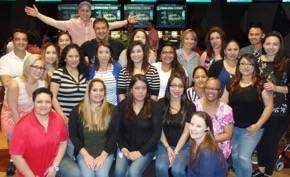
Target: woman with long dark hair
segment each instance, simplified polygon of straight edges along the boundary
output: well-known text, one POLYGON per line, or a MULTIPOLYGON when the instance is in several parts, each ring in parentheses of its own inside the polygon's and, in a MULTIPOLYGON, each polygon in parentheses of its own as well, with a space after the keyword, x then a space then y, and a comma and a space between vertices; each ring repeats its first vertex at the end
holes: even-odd
POLYGON ((149 90, 149 84, 148 84, 145 76, 140 74, 136 74, 131 78, 131 82, 129 86, 129 93, 128 97, 119 104, 119 127, 118 136, 119 136, 117 141, 118 145, 118 150, 116 160, 115 173, 115 177, 141 177, 143 173, 151 161, 157 148, 158 141, 160 140, 162 125, 160 117, 161 117, 161 113, 160 108, 155 102, 151 100, 148 92, 149 90))
POLYGON ((194 113, 188 126, 190 135, 190 157, 188 170, 187 177, 227 177, 227 167, 226 162, 217 144, 213 135, 213 128, 212 121, 209 115, 205 112, 198 112, 194 113))
POLYGON ((158 104, 162 109, 162 115, 161 119, 163 120, 162 133, 160 142, 158 146, 158 150, 156 156, 155 168, 157 177, 169 177, 168 168, 172 167, 171 168, 171 172, 174 177, 184 177, 186 174, 186 168, 188 160, 188 154, 189 150, 188 141, 189 134, 188 127, 188 122, 190 122, 192 115, 195 111, 195 107, 193 103, 187 100, 186 93, 186 79, 184 76, 177 73, 173 73, 169 79, 168 84, 166 90, 165 97, 159 100, 158 104))
POLYGON ((255 148, 262 136, 264 129, 264 125, 269 118, 273 110, 273 98, 272 93, 263 88, 263 82, 259 75, 259 70, 256 62, 256 58, 251 54, 246 54, 241 56, 237 64, 237 68, 235 78, 230 83, 224 91, 223 99, 232 107, 234 119, 234 126, 232 142, 232 157, 234 170, 237 177, 251 177, 252 173, 252 169, 251 156, 255 148))

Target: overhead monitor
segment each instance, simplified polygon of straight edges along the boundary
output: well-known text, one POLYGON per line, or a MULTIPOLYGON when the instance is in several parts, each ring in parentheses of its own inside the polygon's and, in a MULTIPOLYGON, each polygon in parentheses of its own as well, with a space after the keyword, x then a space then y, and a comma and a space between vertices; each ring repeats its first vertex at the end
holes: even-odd
POLYGON ((125 4, 124 7, 124 18, 127 19, 129 15, 132 15, 137 16, 138 20, 138 23, 134 25, 134 27, 139 28, 145 28, 147 24, 148 21, 152 21, 154 16, 154 5, 152 4, 125 4))
POLYGON ((210 3, 213 1, 211 0, 186 0, 187 3, 210 3))
POLYGON ((118 0, 92 0, 92 2, 118 2, 118 0))
POLYGON ((76 17, 78 12, 77 13, 78 5, 76 4, 61 4, 59 5, 58 6, 58 19, 63 20, 68 20, 72 18, 76 17))
POLYGON ((157 7, 156 11, 157 13, 157 28, 185 28, 186 26, 186 7, 185 5, 171 4, 159 4, 157 7))
POLYGON ((95 17, 104 18, 109 22, 118 21, 116 20, 121 20, 121 5, 119 4, 93 4, 92 7, 92 16, 95 17))
POLYGON ((130 2, 136 3, 134 2, 147 3, 153 3, 157 1, 155 0, 130 0, 130 2))
POLYGON ((35 0, 35 2, 61 2, 63 0, 35 0))
POLYGON ((253 0, 227 0, 228 3, 249 3, 253 2, 253 0))

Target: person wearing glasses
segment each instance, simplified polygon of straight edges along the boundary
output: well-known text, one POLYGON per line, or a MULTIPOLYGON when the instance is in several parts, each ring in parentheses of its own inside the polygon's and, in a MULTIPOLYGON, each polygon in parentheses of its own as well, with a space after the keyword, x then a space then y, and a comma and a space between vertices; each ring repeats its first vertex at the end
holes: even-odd
POLYGON ((234 119, 234 126, 232 142, 232 156, 233 166, 236 177, 251 177, 252 173, 252 169, 251 156, 255 148, 262 136, 264 129, 264 125, 271 115, 273 108, 273 96, 271 92, 263 88, 263 82, 259 74, 259 70, 255 56, 251 54, 246 54, 241 56, 237 64, 237 69, 235 77, 227 86, 223 93, 222 100, 229 104, 232 107, 234 119))
POLYGON ((156 167, 156 177, 168 177, 169 175, 168 170, 171 166, 171 172, 174 177, 184 177, 186 174, 186 167, 188 162, 188 158, 189 148, 188 143, 189 132, 187 122, 190 122, 192 115, 195 111, 195 107, 193 103, 187 100, 186 91, 186 80, 185 76, 178 73, 173 73, 169 79, 168 84, 166 88, 165 97, 159 100, 158 104, 162 109, 162 121, 163 121, 161 137, 156 156, 155 169, 156 167))

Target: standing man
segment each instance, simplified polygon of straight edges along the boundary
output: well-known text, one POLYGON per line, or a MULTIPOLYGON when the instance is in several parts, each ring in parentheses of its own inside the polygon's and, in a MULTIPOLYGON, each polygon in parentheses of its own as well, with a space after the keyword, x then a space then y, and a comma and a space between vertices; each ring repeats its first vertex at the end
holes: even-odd
POLYGON ((246 54, 247 53, 252 54, 257 58, 259 58, 261 56, 262 52, 262 41, 265 36, 265 35, 262 28, 261 24, 251 24, 248 31, 248 38, 251 44, 251 45, 246 46, 241 49, 240 51, 240 55, 246 54))
POLYGON ((149 40, 150 46, 151 49, 155 52, 157 51, 159 44, 159 39, 158 32, 155 28, 153 21, 148 21, 147 26, 149 40))
POLYGON ((117 61, 121 52, 123 51, 124 47, 124 45, 120 42, 117 40, 110 38, 109 34, 110 30, 109 29, 109 25, 106 19, 102 18, 98 18, 94 21, 93 25, 95 33, 95 39, 93 39, 84 43, 81 47, 81 49, 83 52, 84 56, 88 57, 90 65, 92 63, 94 63, 96 54, 96 48, 99 43, 102 43, 109 44, 109 45, 112 49, 112 56, 115 62, 116 61, 117 61))

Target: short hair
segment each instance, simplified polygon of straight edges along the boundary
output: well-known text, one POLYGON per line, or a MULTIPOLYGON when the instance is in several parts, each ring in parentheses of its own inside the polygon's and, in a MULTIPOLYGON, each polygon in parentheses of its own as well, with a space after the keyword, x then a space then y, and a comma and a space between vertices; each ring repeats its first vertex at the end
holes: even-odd
POLYGON ((37 96, 42 93, 48 94, 52 100, 53 94, 52 93, 48 88, 44 87, 39 87, 41 88, 37 88, 32 94, 32 98, 33 102, 34 102, 37 96))
POLYGON ((102 23, 106 24, 106 25, 109 30, 109 25, 108 21, 104 18, 96 18, 93 23, 93 29, 97 23, 102 23))
POLYGON ((28 34, 26 30, 21 28, 17 28, 15 29, 14 29, 12 33, 12 37, 14 38, 15 33, 21 33, 26 35, 26 36, 28 40, 28 34))
POLYGON ((253 28, 257 28, 261 29, 262 33, 263 31, 264 33, 262 23, 250 23, 250 24, 247 31, 248 31, 249 34, 250 29, 253 28))

